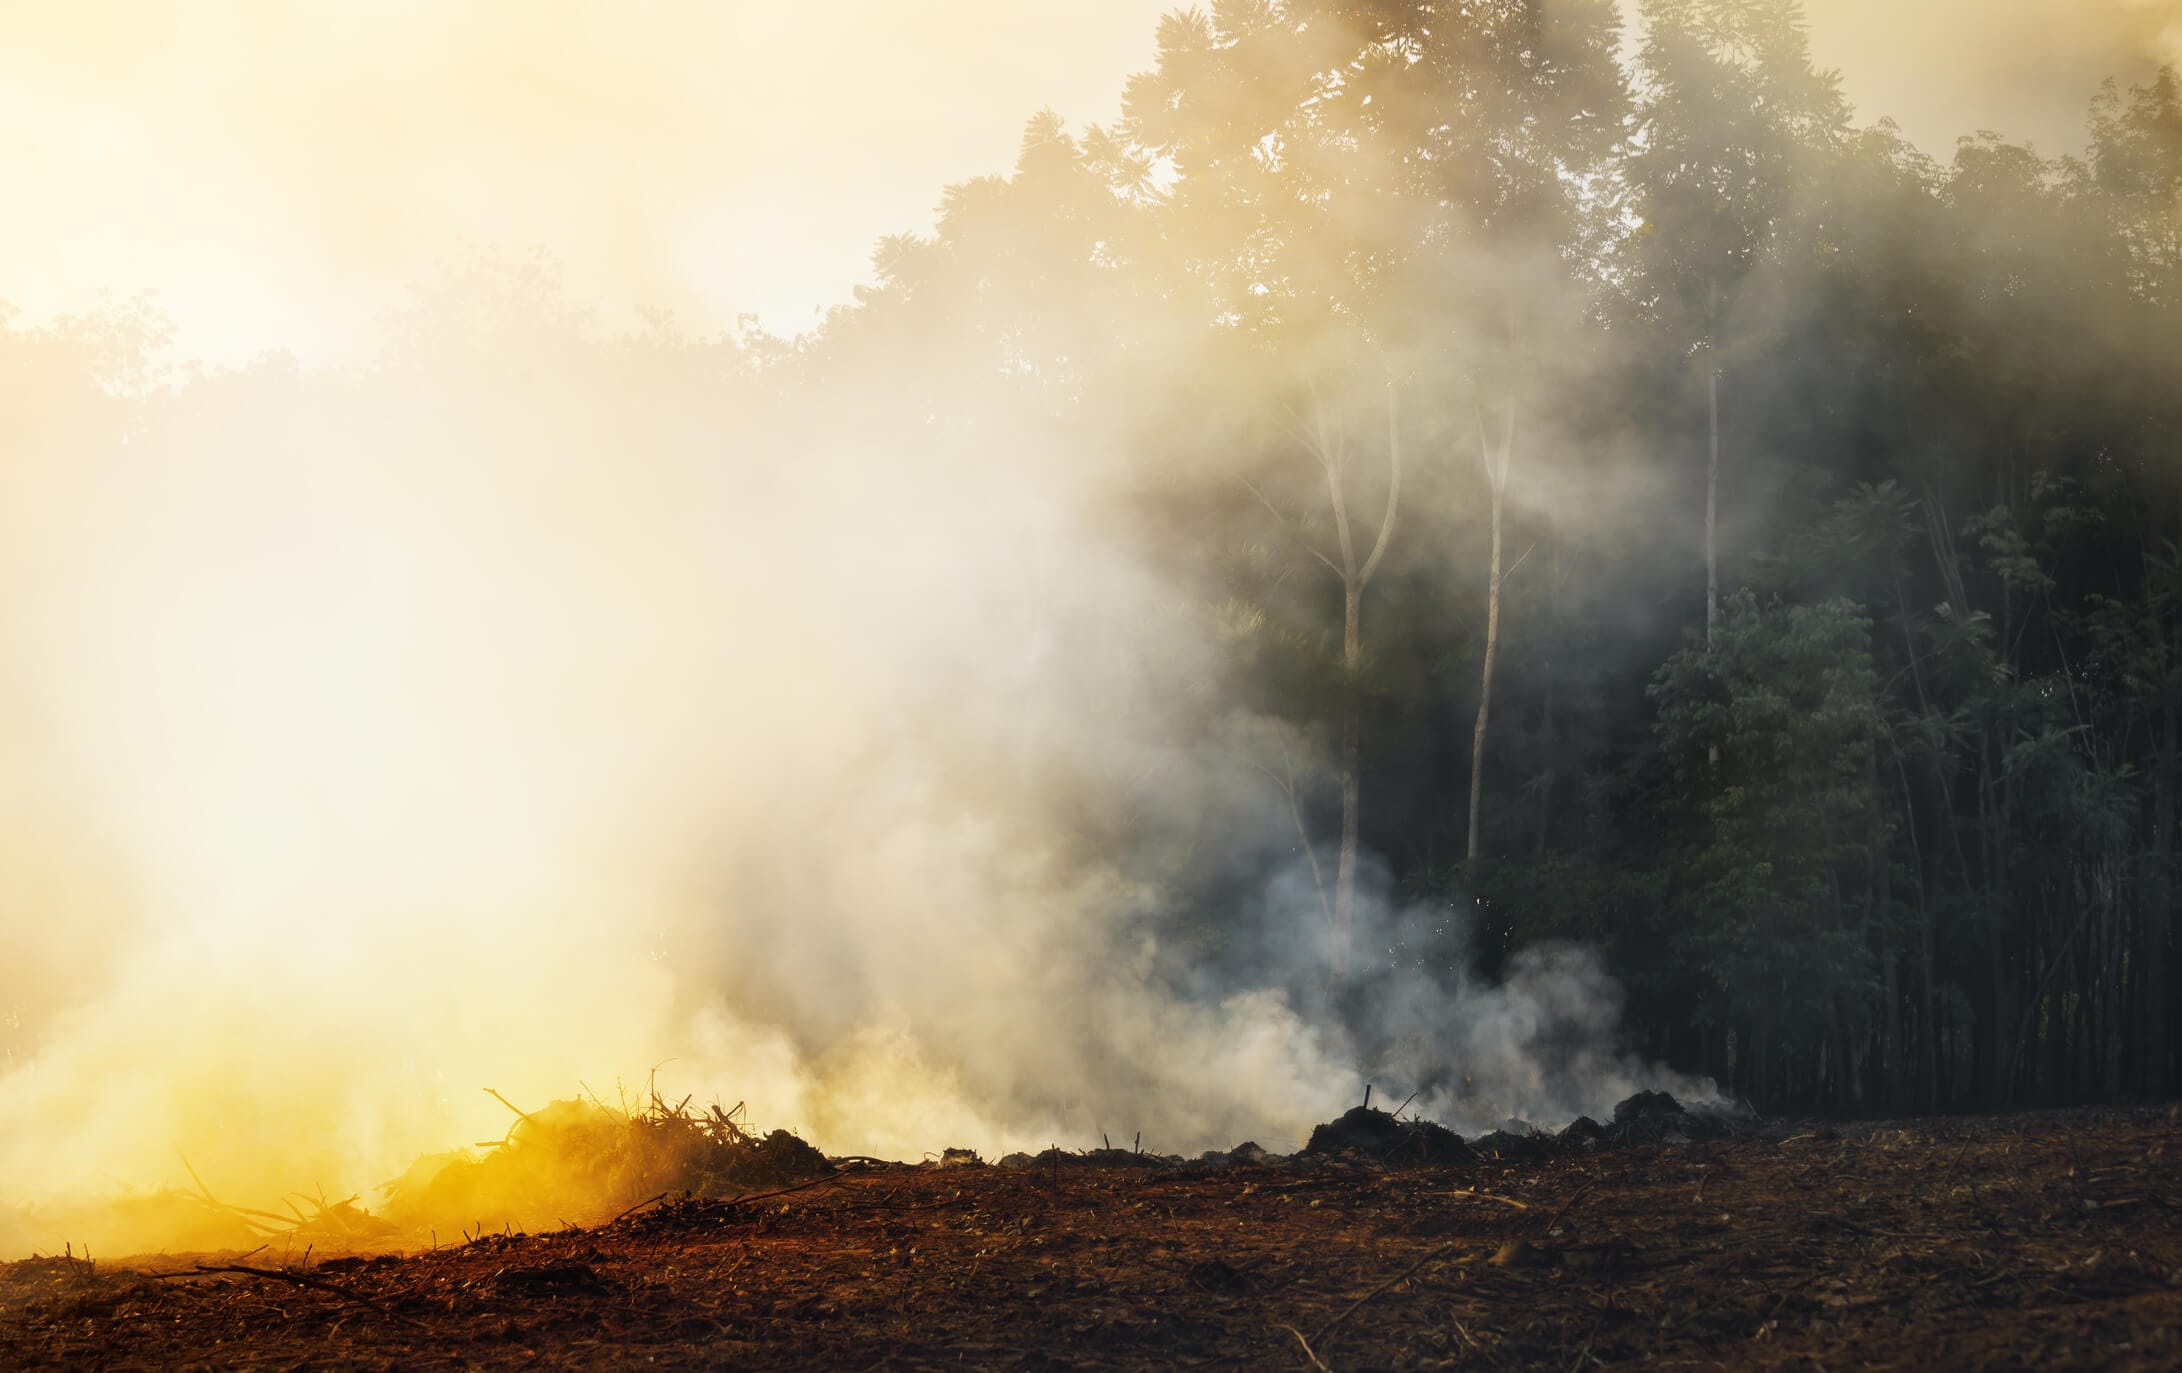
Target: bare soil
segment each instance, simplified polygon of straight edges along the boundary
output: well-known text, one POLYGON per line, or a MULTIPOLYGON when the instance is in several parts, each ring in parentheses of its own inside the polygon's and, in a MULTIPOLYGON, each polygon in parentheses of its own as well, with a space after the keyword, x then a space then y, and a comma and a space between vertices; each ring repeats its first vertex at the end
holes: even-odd
POLYGON ((404 1255, 30 1260, 0 1266, 0 1368, 686 1367, 1018 1370, 1205 1367, 1325 1369, 1665 1367, 2007 1369, 2182 1367, 2181 1113, 2143 1110, 1757 1130, 1722 1139, 1600 1146, 1527 1163, 1490 1155, 1435 1167, 1301 1159, 1203 1172, 1078 1159, 1027 1167, 854 1167, 792 1192, 664 1203, 596 1229, 499 1236, 404 1255))

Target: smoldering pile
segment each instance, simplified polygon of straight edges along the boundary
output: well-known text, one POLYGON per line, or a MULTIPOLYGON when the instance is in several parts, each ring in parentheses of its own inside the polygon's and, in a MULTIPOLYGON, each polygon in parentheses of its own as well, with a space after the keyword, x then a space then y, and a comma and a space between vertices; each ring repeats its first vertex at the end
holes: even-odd
POLYGON ((788 1130, 757 1131, 746 1123, 742 1106, 694 1108, 688 1098, 670 1104, 654 1092, 639 1105, 610 1106, 594 1098, 556 1101, 532 1111, 507 1103, 516 1119, 503 1138, 420 1158, 398 1177, 380 1185, 375 1202, 356 1194, 335 1199, 319 1191, 289 1193, 275 1209, 237 1204, 216 1191, 183 1159, 193 1185, 59 1210, 26 1210, 11 1222, 26 1235, 70 1236, 103 1252, 233 1253, 270 1248, 286 1252, 351 1253, 423 1247, 451 1240, 603 1223, 649 1203, 680 1197, 734 1197, 829 1176, 836 1168, 821 1152, 788 1130))
MULTIPOLYGON (((918 1166, 854 1156, 831 1158, 786 1129, 761 1133, 746 1124, 742 1106, 693 1108, 688 1098, 669 1104, 654 1093, 640 1106, 611 1107, 595 1098, 561 1100, 532 1111, 507 1103, 516 1118, 504 1138, 421 1158, 399 1177, 381 1185, 379 1205, 367 1207, 360 1198, 294 1193, 282 1202, 286 1213, 222 1201, 192 1170, 193 1186, 113 1202, 106 1214, 38 1218, 102 1240, 103 1251, 233 1252, 273 1246, 338 1253, 390 1250, 612 1222, 640 1228, 687 1223, 748 1199, 836 1181, 873 1169, 988 1167, 971 1149, 950 1149, 918 1166)), ((1468 1138, 1431 1121, 1362 1104, 1315 1128, 1300 1151, 1282 1156, 1251 1142, 1189 1158, 1130 1147, 1012 1153, 998 1160, 997 1167, 1054 1172, 1094 1169, 1200 1174, 1242 1167, 1339 1170, 1539 1163, 1611 1149, 1722 1138, 1771 1128, 1728 1110, 1686 1106, 1665 1092, 1645 1090, 1619 1104, 1606 1124, 1583 1117, 1554 1132, 1512 1120, 1496 1130, 1468 1138)))
POLYGON ((535 1229, 600 1221, 666 1196, 724 1196, 801 1181, 829 1173, 834 1166, 815 1148, 785 1129, 761 1134, 745 1126, 742 1106, 692 1109, 689 1097, 670 1105, 655 1093, 638 1108, 608 1106, 594 1098, 557 1101, 537 1111, 520 1110, 506 1137, 469 1150, 423 1157, 400 1177, 382 1185, 384 1219, 409 1234, 452 1219, 484 1229, 535 1229))
POLYGON ((1748 1115, 1713 1107, 1687 1107, 1667 1092, 1646 1090, 1619 1103, 1607 1124, 1582 1116, 1558 1131, 1545 1131, 1520 1120, 1508 1120, 1498 1129, 1467 1139, 1438 1123, 1362 1104, 1315 1128, 1303 1148, 1292 1156, 1273 1154, 1251 1141, 1228 1151, 1211 1151, 1194 1158, 1109 1148, 1067 1154, 1054 1147, 1035 1155, 1016 1153, 999 1160, 1000 1166, 1021 1168, 1124 1167, 1216 1171, 1241 1165, 1402 1167, 1457 1165, 1488 1160, 1529 1164, 1604 1149, 1722 1138, 1755 1129, 1748 1115))

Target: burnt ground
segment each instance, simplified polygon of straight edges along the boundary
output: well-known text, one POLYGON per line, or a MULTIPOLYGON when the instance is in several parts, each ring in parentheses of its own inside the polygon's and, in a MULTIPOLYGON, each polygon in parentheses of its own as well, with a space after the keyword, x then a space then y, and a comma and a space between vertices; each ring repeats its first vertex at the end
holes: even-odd
POLYGON ((104 1261, 37 1259, 0 1266, 0 1367, 201 1368, 679 1367, 911 1369, 1237 1368, 1354 1370, 1431 1367, 2182 1368, 2182 1112, 2145 1110, 1758 1130, 1693 1141, 1603 1143, 1525 1162, 1491 1155, 1419 1167, 1308 1159, 1201 1170, 1052 1158, 1031 1167, 852 1168, 789 1194, 665 1203, 597 1229, 486 1238, 403 1256, 104 1261))

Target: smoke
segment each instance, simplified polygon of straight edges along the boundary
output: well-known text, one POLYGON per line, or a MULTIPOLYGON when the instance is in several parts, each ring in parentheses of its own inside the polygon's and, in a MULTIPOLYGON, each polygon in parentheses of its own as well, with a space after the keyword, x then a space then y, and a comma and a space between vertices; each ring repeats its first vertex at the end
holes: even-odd
MULTIPOLYGON (((79 239, 69 270, 123 281, 151 261, 215 285, 178 291, 179 312, 343 360, 322 370, 278 359, 147 383, 141 318, 0 331, 0 750, 0 1249, 57 1244, 52 1206, 199 1174, 225 1198, 259 1204, 294 1186, 365 1191, 423 1154, 502 1133, 506 1113, 481 1087, 533 1104, 647 1073, 845 1153, 1034 1147, 1127 1132, 1162 1150, 1296 1142, 1372 1080, 1463 1129, 1597 1112, 1656 1077, 1616 1047, 1617 990, 1592 954, 1533 950, 1488 985, 1471 973, 1469 912, 1403 900, 1366 873, 1356 984, 1328 1005, 1323 915, 1275 767, 1310 773, 1315 743, 1252 711, 1210 587, 1175 566, 1125 513, 1197 473, 1147 473, 1137 415, 1053 416, 981 382, 937 408, 898 374, 977 370, 945 333, 766 373, 729 341, 628 325, 646 305, 722 319, 773 275, 834 268, 763 260, 803 235, 756 186, 798 179, 703 103, 722 53, 783 123, 827 113, 782 148, 828 146, 920 96, 882 82, 855 101, 798 103, 755 54, 790 41, 709 8, 651 30, 459 20, 449 43, 413 11, 383 25, 237 10, 203 27, 74 24, 14 10, 48 62, 4 97, 127 159, 16 167, 16 178, 137 237, 79 239), (420 282, 417 265, 464 237, 565 247, 568 273, 488 257, 420 282), (129 176, 92 184, 83 167, 176 166, 153 190, 221 206, 175 231, 129 176), (405 290, 376 350, 346 346, 355 319, 383 312, 405 290), (146 112, 187 112, 151 139, 146 112)), ((1547 465, 1517 497, 1570 522, 1613 505, 1547 465)), ((2085 40, 2101 54, 2172 40, 2142 6, 2085 40)), ((1813 23, 1822 62, 1845 29, 1829 7, 1813 23)), ((862 185, 869 160, 802 173, 862 185)), ((1204 365, 1149 346, 1144 372, 1204 365)), ((880 227, 846 215, 857 256, 880 227)), ((918 196, 955 173, 912 169, 918 196)), ((831 217, 830 191, 792 213, 831 217)))
POLYGON ((39 134, 0 148, 0 175, 21 209, 0 226, 0 259, 15 264, 4 297, 40 315, 78 309, 98 290, 157 286, 194 351, 236 362, 276 347, 312 358, 360 358, 378 311, 459 242, 552 246, 581 297, 622 310, 638 304, 725 326, 745 311, 798 331, 867 276, 870 246, 882 235, 929 223, 939 188, 1005 161, 1023 116, 1047 104, 1085 118, 1110 118, 1125 73, 1148 59, 1159 2, 1028 7, 992 0, 913 8, 875 2, 813 8, 671 3, 643 7, 499 0, 455 9, 408 0, 360 9, 316 0, 274 7, 217 0, 182 11, 124 1, 63 7, 0 6, 0 115, 39 134))
POLYGON ((1867 0, 1821 0, 1812 11, 1813 55, 1821 65, 1839 69, 1862 123, 1890 116, 1924 149, 1945 159, 1957 138, 1986 130, 2033 143, 2048 156, 2080 152, 2088 140, 2087 95, 2111 77, 2125 85, 2143 80, 2158 63, 2182 61, 2182 6, 2171 0, 1958 0, 1907 6, 1867 0))
MULTIPOLYGON (((288 1187, 364 1192, 419 1155, 502 1132, 505 1111, 481 1087, 533 1105, 646 1073, 842 1151, 916 1156, 950 1143, 1004 1150, 1140 1130, 1148 1147, 1192 1151, 1252 1136, 1284 1147, 1353 1100, 1370 1057, 1460 1120, 1600 1111, 1629 1078, 1612 1054, 1613 994, 1580 954, 1521 964, 1505 989, 1421 972, 1359 987, 1365 1011, 1341 1016, 1318 998, 1328 960, 1268 744, 1307 760, 1310 743, 1239 709, 1206 591, 1164 571, 1116 516, 1116 489, 1136 480, 1115 422, 1058 429, 992 397, 967 427, 907 421, 879 376, 818 411, 751 372, 733 345, 611 331, 573 307, 549 266, 485 260, 429 284, 372 366, 313 372, 277 360, 120 398, 88 385, 17 421, 0 562, 8 613, 7 940, 0 1146, 15 1246, 52 1243, 52 1205, 198 1174, 223 1198, 263 1205, 288 1187), (1207 847, 1258 876, 1247 913, 1187 911, 1207 847), (1263 931, 1247 975, 1188 944, 1207 922, 1263 931)), ((1366 883, 1365 946, 1410 918, 1366 883)), ((80 362, 62 336, 16 332, 16 352, 80 362)), ((160 1240, 142 1230, 98 1233, 102 1247, 160 1240)))
MULTIPOLYGON (((553 247, 581 298, 620 309, 641 303, 719 328, 747 310, 792 333, 868 277, 869 246, 882 235, 930 223, 938 187, 1003 164, 1025 113, 1050 106, 1079 121, 1112 118, 1125 76, 1147 65, 1163 0, 1038 5, 962 0, 937 9, 870 3, 804 9, 657 3, 638 11, 579 3, 343 6, 306 0, 276 7, 212 0, 183 10, 116 2, 0 8, 0 115, 37 135, 0 146, 0 182, 17 192, 0 230, 0 261, 14 264, 0 296, 41 317, 81 309, 98 291, 156 287, 193 354, 240 362, 273 347, 315 359, 362 357, 383 300, 421 276, 456 241, 553 247)), ((2182 59, 2182 28, 2174 0, 1815 0, 1808 8, 1817 61, 1839 70, 1864 122, 1893 116, 1923 149, 1944 159, 1958 136, 1989 128, 2057 153, 2081 148, 2088 94, 2104 78, 2140 79, 2151 61, 2182 59)))

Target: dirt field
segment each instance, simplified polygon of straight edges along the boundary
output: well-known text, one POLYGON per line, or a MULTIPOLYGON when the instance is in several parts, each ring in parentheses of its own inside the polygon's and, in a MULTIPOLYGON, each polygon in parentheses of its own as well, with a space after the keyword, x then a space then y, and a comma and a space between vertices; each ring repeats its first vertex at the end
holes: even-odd
POLYGON ((491 1366, 1042 1369, 1215 1367, 1355 1370, 1441 1367, 2182 1368, 2182 1114, 2165 1110, 1764 1130, 1727 1140, 1597 1147, 1531 1163, 1499 1158, 1429 1169, 1298 1162, 1194 1174, 1126 1165, 856 1169, 782 1196, 663 1204, 595 1230, 485 1239, 408 1256, 106 1261, 39 1259, 0 1266, 0 1368, 421 1368, 491 1366))

